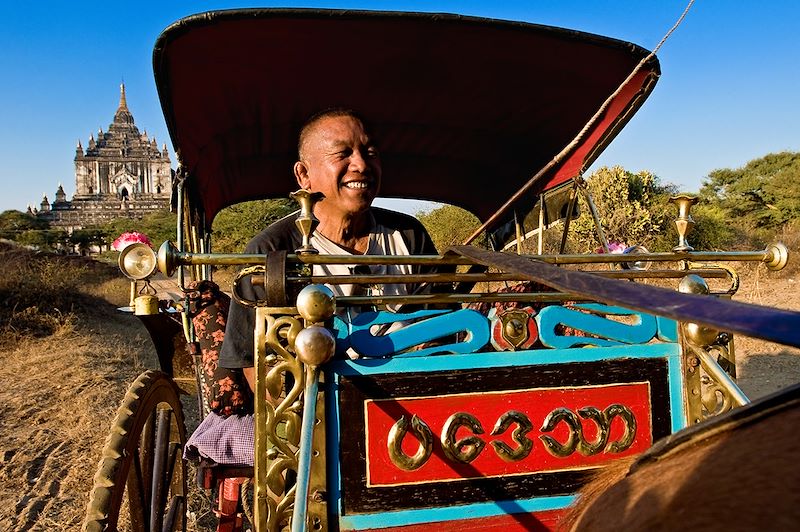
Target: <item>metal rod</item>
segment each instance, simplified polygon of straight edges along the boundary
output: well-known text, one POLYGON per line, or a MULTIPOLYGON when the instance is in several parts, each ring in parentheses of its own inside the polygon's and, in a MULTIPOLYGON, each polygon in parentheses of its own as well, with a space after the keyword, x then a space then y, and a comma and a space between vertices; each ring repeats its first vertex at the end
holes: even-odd
MULTIPOLYGON (((773 258, 770 250, 754 251, 691 252, 685 253, 665 252, 630 255, 612 254, 590 254, 532 255, 524 257, 552 264, 600 264, 636 262, 673 262, 682 260, 701 261, 743 261, 766 262, 773 258)), ((354 256, 350 255, 298 255, 290 254, 286 256, 289 262, 307 264, 356 264, 379 265, 394 264, 411 265, 471 265, 475 262, 463 257, 450 255, 415 255, 411 256, 373 255, 354 256)), ((171 258, 179 265, 209 264, 214 265, 263 265, 265 258, 265 254, 212 254, 176 252, 171 258)))
POLYGON ((718 383, 724 387, 726 391, 730 394, 736 406, 742 406, 751 402, 747 397, 733 380, 705 350, 692 347, 692 351, 697 355, 701 362, 702 366, 713 378, 718 383))
POLYGON ((517 254, 522 254, 522 244, 524 236, 521 225, 518 219, 516 209, 514 212, 514 219, 516 235, 516 242, 517 254))
MULTIPOLYGON (((255 480, 254 497, 254 511, 255 529, 261 531, 267 531, 268 507, 268 489, 266 480, 268 468, 267 457, 268 444, 266 399, 267 394, 266 379, 267 374, 266 359, 266 343, 262 340, 255 342, 255 354, 254 427, 254 476, 255 480)), ((267 326, 267 310, 259 307, 255 312, 255 324, 254 337, 261 340, 266 336, 267 326)))
MULTIPOLYGON (((184 197, 184 191, 185 193, 183 175, 179 170, 180 177, 178 183, 177 192, 178 196, 177 205, 177 226, 176 230, 177 248, 179 253, 186 253, 185 242, 185 237, 184 216, 185 212, 184 197)), ((178 282, 181 289, 185 289, 185 274, 183 268, 178 268, 178 282)))
POLYGON ((164 472, 166 471, 169 447, 170 430, 171 420, 171 410, 164 408, 157 409, 156 435, 155 444, 153 450, 154 457, 153 468, 153 476, 151 480, 151 500, 149 521, 151 530, 160 530, 163 518, 164 504, 167 486, 165 486, 166 478, 164 478, 164 472))
POLYGON ((570 194, 568 206, 567 215, 564 219, 564 225, 561 242, 559 249, 559 254, 563 254, 565 250, 569 231, 570 224, 573 214, 578 195, 577 194, 578 180, 582 176, 577 176, 573 180, 574 184, 570 191, 570 194))
POLYGON ((319 372, 316 366, 306 365, 302 421, 301 436, 298 454, 298 467, 294 506, 291 524, 291 532, 304 532, 306 528, 306 521, 311 470, 311 458, 313 439, 313 433, 316 416, 316 401, 318 389, 319 372))
POLYGON ((538 255, 543 255, 543 236, 545 221, 545 196, 542 192, 539 197, 539 230, 537 244, 538 255))
MULTIPOLYGON (((510 273, 470 273, 440 274, 383 275, 333 275, 287 276, 286 281, 290 283, 313 283, 337 285, 342 284, 377 284, 457 282, 489 282, 520 281, 524 280, 522 276, 510 273)), ((589 272, 597 276, 625 279, 674 279, 681 278, 687 275, 687 271, 671 270, 654 270, 640 271, 630 270, 608 271, 589 272)), ((692 269, 692 273, 708 278, 725 278, 730 275, 725 271, 720 269, 692 269)), ((252 285, 263 286, 263 276, 256 276, 252 281, 252 285)))
POLYGON ((597 209, 585 183, 583 181, 579 181, 579 188, 583 195, 589 209, 592 218, 594 222, 598 239, 605 253, 609 254, 609 246, 597 209))
POLYGON ((483 302, 509 302, 513 301, 526 302, 555 302, 578 301, 590 301, 591 299, 574 294, 555 292, 507 293, 495 293, 443 294, 409 295, 405 296, 344 296, 335 298, 338 306, 375 305, 402 304, 417 305, 438 303, 445 304, 465 304, 483 302))

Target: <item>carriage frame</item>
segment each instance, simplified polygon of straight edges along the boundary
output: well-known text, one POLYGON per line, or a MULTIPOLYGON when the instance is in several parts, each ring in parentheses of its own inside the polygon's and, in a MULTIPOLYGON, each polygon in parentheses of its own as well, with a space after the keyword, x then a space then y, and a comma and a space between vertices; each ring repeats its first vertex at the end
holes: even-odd
MULTIPOLYGON (((752 252, 699 252, 690 247, 693 197, 675 197, 678 241, 671 252, 651 253, 636 245, 622 254, 564 254, 563 246, 579 194, 594 211, 581 175, 643 103, 660 75, 657 58, 633 44, 556 28, 447 15, 308 10, 243 10, 196 15, 173 24, 157 41, 154 57, 157 84, 180 165, 173 197, 178 216, 176 245, 164 242, 157 255, 138 245, 122 251, 119 265, 132 280, 132 306, 153 337, 162 372, 143 373, 127 394, 105 448, 84 529, 116 529, 120 512, 129 514, 133 529, 185 529, 186 477, 181 452, 186 437, 178 394, 193 387, 199 371, 175 340, 197 345, 187 295, 170 305, 146 303, 140 289, 156 269, 177 279, 184 294, 191 293, 190 281, 210 280, 214 266, 241 266, 230 292, 237 301, 255 309, 256 380, 253 521, 256 530, 420 530, 445 523, 468 530, 496 526, 546 529, 555 527, 577 488, 609 459, 641 452, 661 437, 748 402, 735 383, 734 331, 791 344, 797 315, 730 301, 739 277, 724 261, 760 261, 775 270, 785 267, 789 254, 780 243, 752 252), (290 140, 303 117, 330 104, 356 107, 372 119, 379 138, 387 138, 386 166, 396 175, 385 191, 392 196, 420 195, 465 207, 478 215, 492 249, 517 245, 517 254, 458 245, 438 256, 320 256, 307 242, 314 228, 313 204, 321 198, 299 192, 297 226, 305 238, 302 248, 263 255, 213 253, 210 222, 225 205, 262 197, 284 197, 292 188, 286 167, 293 156, 290 140), (398 70, 382 88, 298 88, 281 72, 309 50, 284 50, 287 37, 308 36, 314 46, 342 33, 364 39, 380 34, 388 45, 372 53, 382 74, 398 70), (311 275, 314 263, 360 265, 401 264, 461 267, 454 272, 394 277, 376 274, 340 277, 311 275), (446 293, 332 298, 322 285, 341 283, 371 285, 396 282, 450 285, 446 293), (529 255, 518 253, 522 236, 558 224, 564 231, 560 253, 529 255), (364 313, 362 323, 335 321, 337 308, 391 304, 431 307, 398 316, 382 311, 364 313), (483 143, 488 160, 504 160, 524 147, 524 154, 503 164, 487 190, 487 165, 475 160, 474 147, 483 143), (395 61, 418 56, 427 47, 434 51, 416 67, 419 86, 402 82, 408 72, 395 61), (496 80, 511 66, 519 73, 504 103, 494 97, 496 80), (488 35, 525 57, 517 63, 483 46, 488 35), (373 325, 414 320, 402 335, 373 335, 373 325), (239 292, 241 282, 270 286, 266 298, 248 301, 239 292), (529 283, 518 292, 475 288, 478 283, 529 283), (629 281, 652 279, 681 281, 677 292, 629 281), (469 78, 469 97, 453 96, 452 108, 441 109, 443 98, 463 87, 469 78), (711 294, 704 278, 728 278, 727 289, 711 294), (471 63, 444 62, 454 49, 469 50, 471 63), (479 128, 465 129, 469 123, 493 124, 496 143, 479 128), (384 109, 395 94, 409 96, 398 109, 384 109), (421 43, 397 50, 412 29, 421 43), (524 73, 532 60, 548 83, 524 73), (594 82, 585 92, 572 90, 577 78, 594 82), (480 303, 500 304, 488 315, 473 308, 480 303), (533 115, 541 119, 547 138, 531 125, 533 115), (284 393, 279 401, 266 401, 267 389, 284 393), (475 80, 470 69, 485 69, 487 81, 475 80), (343 355, 349 346, 363 355, 354 361, 343 355), (553 109, 526 103, 548 100, 553 109), (553 60, 542 49, 565 54, 553 60)), ((252 473, 247 467, 217 468, 221 504, 234 501, 220 527, 233 530, 242 523, 236 496, 221 493, 252 473)), ((598 222, 599 245, 609 248, 598 222)))

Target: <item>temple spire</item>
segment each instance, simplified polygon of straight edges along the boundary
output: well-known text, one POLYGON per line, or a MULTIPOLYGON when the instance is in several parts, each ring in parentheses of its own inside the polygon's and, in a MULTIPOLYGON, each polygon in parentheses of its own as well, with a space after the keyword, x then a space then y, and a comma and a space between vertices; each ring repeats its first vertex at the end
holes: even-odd
POLYGON ((124 82, 120 84, 120 98, 119 109, 123 109, 127 110, 127 103, 126 98, 125 87, 124 82))
POLYGON ((134 122, 132 115, 128 109, 126 95, 125 87, 124 83, 120 83, 120 98, 119 105, 114 117, 114 124, 123 125, 132 125, 134 122))

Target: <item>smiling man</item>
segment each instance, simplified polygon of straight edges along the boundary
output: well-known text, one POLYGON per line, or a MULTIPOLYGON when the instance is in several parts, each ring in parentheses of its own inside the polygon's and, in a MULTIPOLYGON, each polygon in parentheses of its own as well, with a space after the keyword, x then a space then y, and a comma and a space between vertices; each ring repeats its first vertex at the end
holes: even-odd
MULTIPOLYGON (((380 191, 382 170, 379 152, 363 121, 352 110, 332 109, 313 116, 302 128, 298 144, 298 160, 294 166, 294 173, 300 188, 323 193, 325 198, 315 204, 314 212, 319 222, 309 242, 322 254, 351 255, 436 255, 437 251, 425 229, 417 219, 407 215, 375 207, 371 204, 380 191)), ((228 417, 213 412, 206 417, 187 443, 187 457, 199 455, 224 464, 253 464, 253 415, 232 415, 228 417)), ((255 315, 254 309, 240 305, 234 300, 231 304, 219 359, 220 368, 241 368, 251 389, 255 388, 253 363, 255 315)), ((245 253, 260 254, 281 250, 292 252, 302 245, 302 234, 295 224, 296 212, 271 225, 253 238, 245 249, 245 253)), ((354 267, 343 265, 313 265, 313 275, 352 275, 358 267, 358 273, 388 274, 393 275, 414 273, 417 268, 407 265, 384 265, 354 267)), ((416 289, 416 285, 388 284, 370 288, 372 295, 405 295, 416 289)), ((246 299, 265 299, 264 288, 243 282, 239 289, 246 299)), ((361 287, 356 285, 340 284, 329 286, 337 296, 354 295, 361 287)), ((346 320, 354 308, 339 314, 346 320)))
MULTIPOLYGON (((323 193, 325 198, 315 204, 314 213, 320 222, 309 241, 321 254, 354 255, 434 255, 438 253, 421 223, 415 217, 371 206, 379 192, 382 174, 379 150, 363 121, 352 110, 332 109, 315 115, 302 127, 298 144, 298 159, 293 168, 299 187, 310 191, 323 193)), ((220 356, 220 367, 243 368, 253 388, 253 345, 254 311, 232 302, 225 339, 220 356)), ((302 236, 295 224, 296 213, 276 222, 257 235, 247 246, 245 253, 264 253, 277 250, 293 251, 302 245, 302 236)), ((370 290, 373 295, 402 295, 412 292, 416 287, 402 284, 376 286, 370 290)), ((346 275, 354 273, 351 267, 343 265, 314 265, 313 275, 346 275)), ((408 265, 370 266, 370 274, 411 274, 415 269, 408 265)), ((264 292, 260 287, 242 285, 242 292, 245 297, 264 298, 264 292)), ((330 285, 336 295, 353 295, 359 286, 346 285, 330 285)))
MULTIPOLYGON (((379 193, 382 173, 379 151, 363 122, 352 110, 334 109, 313 116, 302 128, 298 144, 298 160, 294 166, 294 173, 300 187, 313 192, 322 192, 325 197, 315 205, 314 212, 319 222, 309 242, 322 254, 351 255, 436 255, 437 251, 425 229, 417 219, 407 215, 373 207, 372 202, 379 193)), ((253 432, 251 415, 225 417, 213 412, 206 417, 187 443, 187 456, 199 455, 224 464, 253 464, 253 432)), ((234 300, 231 305, 219 358, 219 368, 241 368, 251 389, 255 388, 253 363, 255 315, 254 309, 240 305, 234 300)), ((295 224, 295 213, 274 223, 253 238, 245 249, 245 253, 260 254, 281 250, 292 252, 302 245, 302 234, 295 224)), ((390 284, 371 287, 372 295, 403 295, 412 292, 417 286, 401 284, 390 284)), ((313 275, 352 275, 355 268, 345 265, 313 265, 313 275)), ((369 267, 369 274, 412 274, 416 269, 408 265, 380 265, 369 267)), ((264 288, 243 282, 239 289, 246 299, 265 299, 264 288)), ((361 286, 341 284, 329 286, 337 296, 354 295, 361 286)), ((368 273, 363 265, 358 273, 368 273)))
POLYGON ((301 188, 324 194, 326 199, 316 205, 315 214, 320 221, 317 232, 351 252, 363 254, 367 252, 368 238, 373 225, 370 213, 370 207, 380 188, 382 168, 377 147, 366 131, 363 122, 350 111, 337 110, 324 113, 310 119, 301 132, 298 146, 299 160, 294 166, 294 173, 301 188))

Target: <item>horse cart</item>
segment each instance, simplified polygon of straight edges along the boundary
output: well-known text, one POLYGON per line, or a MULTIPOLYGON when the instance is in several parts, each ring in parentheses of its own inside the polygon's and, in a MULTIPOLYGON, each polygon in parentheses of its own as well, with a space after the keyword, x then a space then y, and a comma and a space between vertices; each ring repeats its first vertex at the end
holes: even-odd
MULTIPOLYGON (((144 373, 127 393, 102 455, 84 529, 181 530, 186 528, 187 476, 182 452, 186 437, 179 394, 202 388, 202 333, 194 322, 196 283, 210 280, 217 265, 243 268, 226 292, 255 311, 255 464, 218 465, 209 474, 219 502, 220 530, 237 530, 245 507, 255 530, 541 530, 554 528, 586 478, 612 459, 638 454, 663 437, 748 401, 736 385, 732 332, 798 345, 798 315, 730 301, 739 279, 727 261, 756 261, 778 270, 787 264, 787 250, 778 243, 758 252, 703 252, 691 248, 691 197, 674 197, 678 238, 672 251, 654 253, 635 245, 621 254, 567 254, 562 243, 555 253, 542 253, 544 231, 568 233, 579 195, 587 196, 582 174, 645 101, 661 74, 656 56, 633 44, 559 28, 450 15, 277 9, 205 13, 180 20, 165 30, 154 47, 154 70, 163 109, 179 161, 173 202, 178 214, 176 245, 166 241, 156 254, 142 243, 123 250, 119 265, 133 282, 134 308, 153 337, 161 368, 144 373), (297 226, 305 238, 301 248, 259 255, 214 253, 211 223, 222 208, 247 200, 287 197, 297 187, 291 172, 300 125, 313 113, 333 105, 355 109, 366 118, 381 146, 384 174, 381 196, 430 200, 464 208, 480 218, 481 245, 458 245, 433 256, 321 255, 309 244, 317 195, 298 193, 297 226), (168 306, 143 290, 157 266, 165 275, 176 275, 184 295, 168 306), (402 296, 378 295, 371 288, 400 281, 434 288, 402 296), (344 264, 355 268, 350 276, 316 275, 313 265, 344 264), (334 298, 326 285, 364 286, 361 295, 334 298), (400 277, 381 272, 388 263, 421 267, 400 277), (240 288, 246 283, 266 287, 261 298, 247 299, 240 288), (239 498, 240 479, 252 477, 252 502, 239 498), (520 243, 526 235, 539 252, 522 253, 520 243), (360 308, 353 320, 341 319, 343 309, 360 308), (708 279, 723 280, 723 290, 709 289, 708 279), (385 334, 383 326, 399 322, 405 325, 385 334)), ((599 246, 608 246, 598 225, 599 246)))

